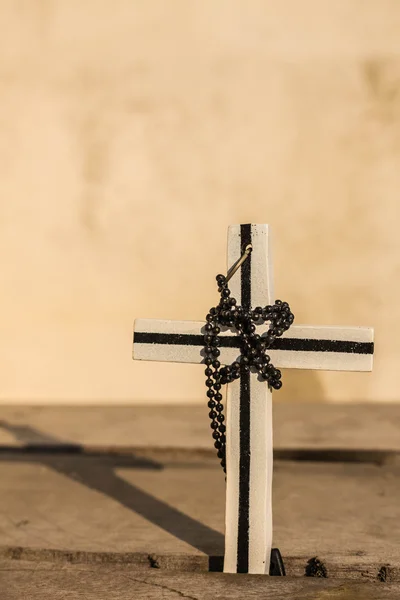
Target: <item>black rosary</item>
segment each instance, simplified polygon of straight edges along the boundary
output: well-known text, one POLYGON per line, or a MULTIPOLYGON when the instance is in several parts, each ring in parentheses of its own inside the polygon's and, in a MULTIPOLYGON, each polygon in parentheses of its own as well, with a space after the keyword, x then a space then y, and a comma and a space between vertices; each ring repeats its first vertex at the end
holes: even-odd
POLYGON ((213 432, 214 445, 221 460, 221 465, 226 473, 226 428, 224 421, 221 387, 239 378, 242 373, 247 373, 252 370, 268 383, 270 389, 279 390, 282 386, 281 371, 272 364, 266 350, 271 347, 274 341, 289 329, 294 320, 294 316, 290 310, 289 303, 276 300, 274 305, 259 307, 247 311, 237 304, 236 299, 232 297, 228 285, 229 280, 252 250, 250 246, 229 271, 226 277, 220 274, 216 278, 221 299, 218 306, 210 309, 206 317, 205 333, 204 337, 205 369, 209 413, 211 421, 210 425, 213 432), (240 361, 235 361, 229 366, 222 366, 219 360, 220 352, 220 337, 221 327, 235 329, 241 341, 241 354, 240 361), (270 321, 269 331, 263 337, 256 333, 256 324, 261 324, 270 321))

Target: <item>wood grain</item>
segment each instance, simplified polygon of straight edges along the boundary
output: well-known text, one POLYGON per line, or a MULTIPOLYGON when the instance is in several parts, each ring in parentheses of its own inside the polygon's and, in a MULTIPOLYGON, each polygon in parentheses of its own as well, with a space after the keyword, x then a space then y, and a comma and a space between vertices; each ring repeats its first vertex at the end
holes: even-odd
MULTIPOLYGON (((162 569, 199 570, 222 568, 225 485, 223 474, 216 461, 194 454, 190 461, 187 451, 182 457, 159 451, 158 459, 127 457, 8 453, 0 456, 0 556, 36 560, 119 563, 130 563, 134 566, 149 565, 155 561, 162 569)), ((323 562, 329 577, 377 581, 382 569, 387 570, 387 580, 399 581, 400 551, 398 543, 400 536, 400 468, 395 465, 380 466, 373 464, 276 461, 274 477, 274 545, 281 549, 289 576, 304 576, 315 556, 323 562)))
MULTIPOLYGON (((208 423, 208 411, 205 399, 203 405, 187 406, 69 406, 24 407, 20 406, 0 406, 0 447, 47 446, 59 447, 66 443, 80 445, 89 450, 117 449, 124 451, 141 448, 159 448, 200 449, 208 451, 214 456, 208 423)), ((329 449, 345 451, 374 451, 384 453, 394 451, 400 451, 400 404, 349 404, 281 403, 276 393, 273 411, 274 427, 274 451, 292 450, 297 451, 313 450, 317 452, 329 449)))
MULTIPOLYGON (((156 565, 160 568, 195 572, 222 568, 225 482, 209 440, 207 416, 203 407, 44 408, 2 407, 0 411, 1 431, 0 462, 0 555, 4 558, 27 558, 38 566, 44 559, 62 567, 71 560, 80 564, 129 564, 132 569, 156 565)), ((398 543, 400 536, 400 470, 396 454, 399 450, 400 407, 396 405, 283 405, 275 403, 275 455, 286 460, 275 460, 274 485, 274 546, 278 546, 283 554, 288 575, 302 577, 315 569, 314 556, 322 562, 329 578, 395 582, 399 580, 400 554, 398 543)))
POLYGON ((153 569, 147 571, 134 569, 126 566, 66 565, 54 565, 47 563, 34 564, 23 561, 0 561, 0 587, 2 600, 51 600, 55 598, 95 600, 179 600, 253 600, 330 600, 394 600, 400 596, 400 584, 360 583, 338 580, 301 578, 268 578, 258 575, 233 575, 218 573, 185 573, 171 572, 153 569))

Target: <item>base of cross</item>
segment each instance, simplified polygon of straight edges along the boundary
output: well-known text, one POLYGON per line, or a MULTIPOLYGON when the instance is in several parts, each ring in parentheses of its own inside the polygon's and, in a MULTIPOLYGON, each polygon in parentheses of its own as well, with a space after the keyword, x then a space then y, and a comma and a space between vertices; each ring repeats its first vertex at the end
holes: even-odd
POLYGON ((284 565, 282 557, 280 552, 278 548, 272 548, 271 553, 270 567, 269 576, 285 576, 286 574, 284 565))
MULTIPOLYGON (((286 576, 285 566, 279 548, 271 548, 271 554, 269 572, 269 576, 286 576)), ((221 556, 213 556, 209 558, 208 569, 212 572, 222 572, 223 570, 224 558, 221 556)))

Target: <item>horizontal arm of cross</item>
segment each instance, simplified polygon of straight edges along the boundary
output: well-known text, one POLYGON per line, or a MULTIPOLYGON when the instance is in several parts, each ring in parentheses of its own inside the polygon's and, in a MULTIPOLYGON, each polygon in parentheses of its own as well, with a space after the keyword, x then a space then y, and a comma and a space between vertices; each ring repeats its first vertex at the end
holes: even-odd
MULTIPOLYGON (((275 341, 273 347, 267 351, 275 367, 286 368, 355 371, 371 371, 373 362, 373 329, 366 327, 352 327, 293 325, 283 336, 275 341)), ((146 319, 136 319, 134 329, 133 357, 138 360, 148 360, 174 362, 200 363, 204 361, 203 342, 205 322, 193 321, 174 321, 146 319)), ((221 331, 221 362, 228 365, 240 356, 239 338, 231 330, 221 331)), ((258 331, 261 335, 268 330, 268 325, 260 325, 258 331)))

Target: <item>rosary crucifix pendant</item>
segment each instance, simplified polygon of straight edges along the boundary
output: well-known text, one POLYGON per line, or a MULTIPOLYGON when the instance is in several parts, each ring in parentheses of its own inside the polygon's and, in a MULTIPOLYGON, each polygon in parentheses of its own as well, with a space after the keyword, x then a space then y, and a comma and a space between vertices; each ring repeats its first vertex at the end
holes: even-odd
MULTIPOLYGON (((273 470, 272 417, 272 394, 268 381, 262 378, 254 367, 228 384, 225 405, 226 474, 225 551, 224 572, 269 574, 271 561, 275 566, 271 573, 284 574, 283 567, 271 559, 272 533, 272 474, 273 470)), ((282 335, 275 338, 268 347, 267 353, 275 368, 283 368, 367 371, 372 370, 373 354, 373 329, 363 327, 341 327, 301 325, 292 325, 282 335)), ((268 225, 230 225, 228 232, 228 268, 240 261, 244 250, 251 244, 252 250, 240 266, 240 271, 230 281, 231 294, 247 313, 259 307, 272 306, 274 296, 270 244, 270 230, 268 225)), ((206 358, 204 350, 207 321, 173 321, 146 319, 137 319, 135 323, 133 352, 135 359, 205 364, 206 358)), ((225 366, 241 360, 243 343, 241 338, 227 326, 219 332, 218 361, 225 366)), ((257 324, 257 335, 266 336, 270 328, 269 323, 257 324)), ((290 539, 282 541, 286 547, 290 547, 290 539)))

